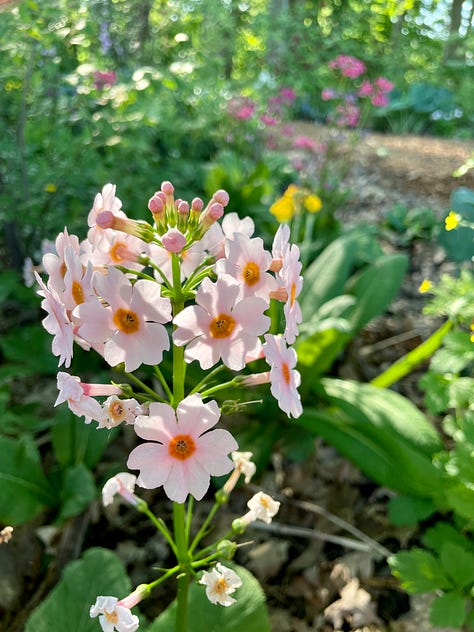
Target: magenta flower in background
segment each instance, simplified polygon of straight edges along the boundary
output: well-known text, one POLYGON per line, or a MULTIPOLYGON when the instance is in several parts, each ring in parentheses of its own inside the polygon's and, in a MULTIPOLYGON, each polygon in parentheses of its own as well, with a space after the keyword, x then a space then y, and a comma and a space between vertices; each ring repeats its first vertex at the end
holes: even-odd
POLYGON ((393 83, 387 79, 383 77, 378 77, 374 82, 375 86, 379 89, 378 90, 384 93, 388 93, 392 91, 394 87, 393 83))
POLYGON ((347 55, 339 55, 329 63, 329 68, 339 70, 342 76, 353 79, 357 78, 365 72, 366 68, 365 64, 357 58, 347 55))
POLYGON ((389 104, 389 100, 386 94, 381 93, 377 93, 371 98, 371 102, 374 107, 384 107, 388 105, 389 104))
POLYGON ((373 87, 372 83, 368 80, 364 80, 361 85, 356 94, 360 97, 364 97, 372 95, 374 90, 373 87))
POLYGON ((96 89, 101 90, 105 87, 112 86, 116 83, 117 77, 115 71, 95 71, 94 74, 94 85, 96 89))
POLYGON ((310 137, 305 135, 299 135, 294 139, 293 144, 294 148, 305 149, 312 152, 316 152, 320 150, 321 145, 315 141, 310 137))
POLYGON ((321 93, 321 96, 322 100, 326 101, 334 99, 337 95, 337 94, 333 89, 329 88, 324 88, 321 93))
POLYGON ((278 123, 278 119, 269 115, 265 114, 264 114, 260 116, 260 121, 266 125, 269 126, 276 126, 278 123))

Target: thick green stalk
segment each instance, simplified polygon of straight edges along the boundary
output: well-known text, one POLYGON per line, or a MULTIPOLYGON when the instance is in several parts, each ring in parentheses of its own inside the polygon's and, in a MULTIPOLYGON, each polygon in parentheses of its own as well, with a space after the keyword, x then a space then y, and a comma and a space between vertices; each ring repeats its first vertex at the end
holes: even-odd
POLYGON ((398 360, 386 370, 371 381, 372 385, 379 387, 387 388, 408 374, 421 362, 430 358, 433 354, 441 345, 445 335, 451 330, 453 323, 448 320, 425 341, 413 350, 398 360))

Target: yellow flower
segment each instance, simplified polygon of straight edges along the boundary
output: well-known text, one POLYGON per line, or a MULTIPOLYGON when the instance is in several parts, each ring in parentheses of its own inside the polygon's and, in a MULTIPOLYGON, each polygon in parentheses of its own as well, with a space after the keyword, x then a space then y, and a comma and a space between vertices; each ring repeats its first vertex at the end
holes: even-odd
POLYGON ((453 211, 450 211, 448 215, 445 219, 445 227, 446 231, 450 231, 456 229, 462 217, 453 211))
POLYGON ((471 323, 470 326, 471 333, 470 337, 470 341, 473 342, 474 342, 474 323, 471 323))
POLYGON ((285 193, 285 195, 277 200, 270 208, 270 211, 276 218, 280 223, 289 221, 294 215, 295 209, 292 198, 285 193))
POLYGON ((432 283, 427 279, 425 278, 420 285, 418 289, 419 292, 422 293, 426 293, 430 291, 432 287, 432 283))
POLYGON ((321 210, 322 206, 322 201, 317 195, 311 194, 304 198, 304 205, 307 211, 311 213, 315 213, 321 210))
POLYGON ((298 186, 294 184, 290 184, 287 188, 284 193, 284 196, 288 196, 293 197, 299 192, 299 188, 298 186))
POLYGON ((53 193, 57 191, 57 186, 53 183, 47 183, 44 188, 44 191, 49 193, 53 193))

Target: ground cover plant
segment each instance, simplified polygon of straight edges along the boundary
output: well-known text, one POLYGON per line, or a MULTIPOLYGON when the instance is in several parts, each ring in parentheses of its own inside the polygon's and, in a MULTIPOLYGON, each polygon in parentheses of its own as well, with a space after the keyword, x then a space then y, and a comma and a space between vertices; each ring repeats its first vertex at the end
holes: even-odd
POLYGON ((42 3, 2 2, 0 25, 3 139, 0 148, 2 244, 0 348, 0 629, 10 632, 64 629, 236 629, 405 630, 421 602, 425 628, 472 628, 472 294, 473 218, 472 142, 376 135, 371 130, 472 137, 472 9, 468 3, 309 2, 305 3, 232 3, 95 1, 42 3), (455 148, 457 157, 443 178, 432 164, 455 148), (396 163, 396 141, 403 147, 403 170, 396 163), (449 40, 439 35, 449 25, 449 40))

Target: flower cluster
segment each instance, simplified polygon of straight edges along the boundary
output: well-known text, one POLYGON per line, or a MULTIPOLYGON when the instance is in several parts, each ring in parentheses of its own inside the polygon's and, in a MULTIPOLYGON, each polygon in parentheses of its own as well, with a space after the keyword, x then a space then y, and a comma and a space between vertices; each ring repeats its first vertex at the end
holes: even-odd
POLYGON ((136 393, 129 384, 89 384, 63 370, 57 376, 59 393, 55 405, 65 402, 76 415, 98 422, 98 428, 109 429, 123 423, 132 426, 137 436, 146 441, 131 451, 127 466, 139 471, 138 484, 148 488, 162 487, 170 499, 182 504, 189 494, 200 500, 209 488, 210 476, 221 476, 233 469, 229 453, 237 449, 237 443, 228 431, 214 428, 221 416, 217 401, 206 401, 206 390, 193 389, 187 396, 173 394, 158 366, 171 348, 187 363, 197 362, 204 371, 226 367, 232 371, 242 371, 250 361, 265 357, 269 370, 230 381, 236 387, 268 382, 282 410, 295 418, 302 412, 298 390, 300 376, 296 369, 296 355, 292 347, 302 317, 297 298, 302 286, 298 246, 289 244, 289 231, 281 227, 269 252, 260 237, 253 237, 253 221, 230 213, 220 222, 229 199, 225 191, 217 191, 206 206, 198 197, 190 203, 174 197, 174 187, 166 181, 147 203, 154 223, 132 220, 125 215, 114 185, 108 183, 96 196, 88 218, 88 235, 82 242, 66 229, 56 237, 55 252, 43 255, 43 269, 50 275, 46 284, 35 271, 44 310, 48 313, 42 324, 53 335, 52 352, 67 369, 72 364, 74 342, 87 350, 93 349, 110 365, 133 381, 133 372, 144 365, 152 366, 163 380, 167 399, 149 389, 136 393), (270 319, 266 313, 272 299, 282 301, 285 326, 282 336, 269 335, 270 319))
POLYGON ((294 216, 305 212, 316 213, 320 211, 322 207, 322 202, 319 196, 312 193, 307 189, 292 184, 287 187, 282 196, 275 201, 271 206, 269 210, 276 218, 280 223, 290 221, 294 216))
POLYGON ((335 72, 338 83, 337 88, 325 87, 322 91, 321 96, 322 100, 334 102, 334 111, 329 114, 329 121, 339 127, 345 127, 354 128, 358 126, 361 119, 363 109, 366 109, 367 100, 374 107, 386 107, 389 103, 388 94, 393 90, 394 84, 384 77, 378 77, 373 81, 363 76, 366 71, 366 66, 360 59, 347 55, 339 55, 327 65, 335 72))

